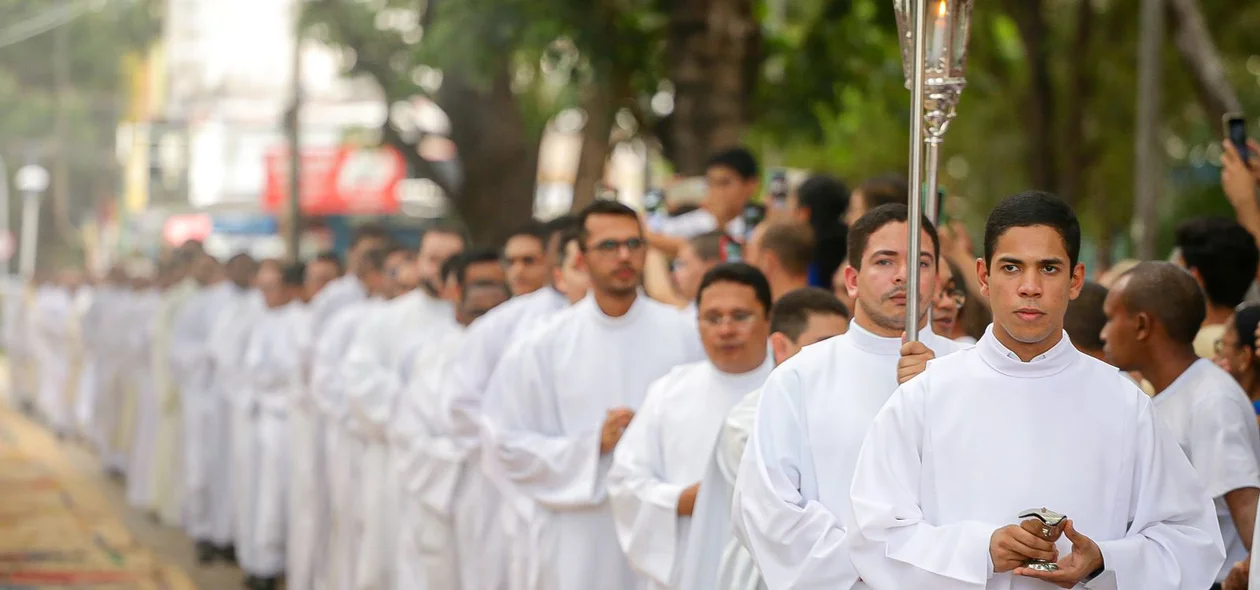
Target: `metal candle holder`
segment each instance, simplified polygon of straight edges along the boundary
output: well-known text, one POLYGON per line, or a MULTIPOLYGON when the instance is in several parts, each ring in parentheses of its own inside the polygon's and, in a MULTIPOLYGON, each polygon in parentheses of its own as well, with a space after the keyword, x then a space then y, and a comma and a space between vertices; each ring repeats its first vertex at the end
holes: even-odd
POLYGON ((935 224, 938 219, 936 196, 939 164, 939 148, 944 135, 955 115, 957 103, 965 84, 966 53, 973 0, 894 0, 903 68, 907 89, 912 91, 911 146, 910 151, 909 248, 906 335, 911 340, 918 340, 919 326, 919 274, 916 270, 922 230, 923 202, 926 197, 926 217, 935 224), (925 146, 927 158, 925 171, 924 154, 925 146))

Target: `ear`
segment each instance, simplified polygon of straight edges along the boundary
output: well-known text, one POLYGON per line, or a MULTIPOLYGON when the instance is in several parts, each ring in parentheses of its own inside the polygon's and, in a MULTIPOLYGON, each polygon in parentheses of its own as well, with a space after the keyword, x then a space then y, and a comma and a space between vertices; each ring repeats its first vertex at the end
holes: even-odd
POLYGON ((588 271, 586 258, 586 254, 583 250, 579 249, 575 253, 574 263, 576 268, 584 272, 588 271))
POLYGON ((976 266, 977 278, 981 288, 981 295, 987 298, 990 296, 989 277, 989 271, 988 266, 983 258, 977 258, 975 262, 976 266))
POLYGON ((1073 269, 1072 274, 1069 295, 1070 300, 1075 300, 1079 295, 1083 287, 1085 280, 1085 265, 1079 261, 1073 269))
POLYGON ((1195 279, 1198 284, 1202 289, 1204 286, 1204 281, 1199 269, 1195 268, 1189 268, 1189 271, 1195 279))
POLYGON ((1135 337, 1138 341, 1142 341, 1148 339, 1152 334, 1154 327, 1153 318, 1146 312, 1133 313, 1135 337))
POLYGON ((844 280, 846 291, 851 298, 856 298, 858 289, 857 281, 859 272, 850 264, 846 264, 844 270, 844 280))
POLYGON ((776 332, 771 334, 769 339, 775 364, 776 366, 787 360, 789 353, 790 342, 785 334, 780 332, 776 332))

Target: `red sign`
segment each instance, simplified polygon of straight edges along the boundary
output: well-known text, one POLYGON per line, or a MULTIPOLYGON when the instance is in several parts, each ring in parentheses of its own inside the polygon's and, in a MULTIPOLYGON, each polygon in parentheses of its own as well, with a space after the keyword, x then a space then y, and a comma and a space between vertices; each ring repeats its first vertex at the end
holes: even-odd
MULTIPOLYGON (((344 146, 333 148, 314 148, 303 150, 301 164, 301 209, 303 213, 318 215, 364 214, 386 214, 399 212, 399 203, 396 192, 398 185, 405 177, 405 163, 401 155, 393 148, 361 148, 344 146)), ((266 183, 263 193, 262 207, 268 212, 277 212, 286 208, 289 197, 289 149, 277 148, 266 153, 266 183)))
POLYGON ((213 232, 213 222, 211 216, 203 214, 173 215, 165 221, 163 228, 163 236, 166 241, 173 246, 180 246, 191 240, 203 241, 213 232))

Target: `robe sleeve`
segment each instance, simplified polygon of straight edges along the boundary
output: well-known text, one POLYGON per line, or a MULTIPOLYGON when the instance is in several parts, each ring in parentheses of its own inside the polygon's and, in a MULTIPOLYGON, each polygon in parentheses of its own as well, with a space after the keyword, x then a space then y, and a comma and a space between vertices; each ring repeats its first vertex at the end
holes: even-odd
POLYGON ((727 482, 733 486, 752 430, 761 396, 761 389, 757 389, 743 398, 740 402, 729 411, 720 431, 716 449, 717 467, 727 482))
POLYGON ((677 510, 680 494, 687 487, 662 481, 663 463, 660 428, 661 398, 673 380, 667 375, 654 383, 649 389, 643 406, 626 429, 614 452, 613 462, 607 477, 607 489, 619 542, 632 567, 640 573, 663 587, 669 587, 676 564, 679 521, 677 510))
POLYGON ((207 342, 209 335, 206 328, 212 302, 203 294, 184 305, 175 316, 172 324, 170 346, 170 361, 173 375, 182 390, 188 391, 206 384, 193 382, 205 377, 209 361, 207 342))
POLYGON ((383 318, 388 318, 389 311, 383 309, 374 314, 369 323, 361 328, 348 350, 343 368, 348 417, 351 428, 355 431, 379 440, 385 440, 388 420, 394 409, 394 402, 402 385, 398 373, 389 362, 389 339, 392 331, 379 329, 383 318))
MULTIPOLYGON (((760 566, 767 586, 773 588, 850 588, 859 579, 848 555, 845 528, 839 518, 819 502, 807 499, 801 492, 804 482, 812 482, 814 469, 807 446, 807 431, 801 419, 802 410, 794 393, 800 387, 797 375, 776 372, 771 375, 763 389, 754 427, 741 463, 733 496, 732 527, 760 566)), ((911 588, 917 586, 895 586, 899 588, 911 588)))
POLYGON ((502 409, 496 437, 491 439, 496 446, 497 463, 504 475, 520 493, 547 509, 558 511, 589 508, 600 505, 605 499, 604 477, 609 461, 600 454, 601 421, 575 433, 564 433, 559 420, 557 402, 553 388, 554 376, 548 373, 550 362, 545 341, 535 340, 514 349, 521 354, 506 356, 492 378, 491 388, 507 387, 512 394, 501 396, 502 409))
MULTIPOLYGON (((874 419, 858 456, 851 491, 853 518, 851 528, 851 558, 861 577, 872 587, 901 588, 930 588, 934 590, 983 589, 993 573, 989 547, 992 535, 1001 525, 973 521, 937 526, 926 522, 922 513, 921 480, 924 421, 923 389, 926 385, 926 375, 901 386, 874 419)), ((762 402, 764 407, 771 399, 768 391, 762 402)))
POLYGON ((354 312, 345 311, 332 318, 319 336, 312 354, 312 394, 319 409, 325 415, 339 419, 344 417, 345 408, 343 359, 345 351, 345 341, 354 338, 355 332, 353 328, 354 312))
POLYGON ((1174 437, 1154 415, 1152 404, 1145 399, 1137 421, 1133 481, 1134 498, 1129 510, 1130 527, 1122 539, 1098 542, 1108 571, 1114 573, 1118 587, 1148 590, 1190 590, 1211 587, 1225 559, 1225 552, 1214 505, 1174 437))
POLYGON ((1260 431, 1257 427, 1254 410, 1239 393, 1232 391, 1228 394, 1205 396, 1195 407, 1191 417, 1190 445, 1187 449, 1189 460, 1206 488, 1209 497, 1217 498, 1237 489, 1260 487, 1260 431), (1238 395, 1238 400, 1232 400, 1225 395, 1238 395))

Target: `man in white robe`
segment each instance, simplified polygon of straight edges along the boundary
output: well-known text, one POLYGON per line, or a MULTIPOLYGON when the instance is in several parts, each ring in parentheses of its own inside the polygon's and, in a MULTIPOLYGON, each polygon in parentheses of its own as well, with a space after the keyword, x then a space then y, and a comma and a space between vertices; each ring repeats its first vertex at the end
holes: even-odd
POLYGON ((467 452, 452 436, 448 391, 444 386, 450 367, 463 348, 468 325, 506 300, 509 294, 496 252, 457 256, 452 272, 456 281, 455 316, 435 322, 429 338, 417 341, 414 353, 408 353, 406 384, 390 426, 391 460, 399 471, 401 507, 399 511, 401 526, 396 548, 394 588, 398 590, 422 589, 437 590, 479 587, 461 583, 464 561, 479 565, 478 554, 463 554, 464 548, 478 553, 481 547, 460 545, 454 535, 454 524, 457 518, 478 517, 483 514, 467 514, 454 510, 457 497, 461 503, 478 492, 467 485, 470 475, 480 478, 480 473, 469 473, 463 467, 467 452))
MULTIPOLYGON (((719 430, 715 447, 697 496, 678 585, 682 590, 756 590, 763 587, 760 573, 748 552, 731 532, 732 496, 738 470, 754 420, 761 393, 761 385, 742 398, 726 415, 719 430)), ((770 315, 770 349, 776 366, 799 353, 804 347, 847 332, 850 311, 829 290, 805 288, 790 292, 773 303, 770 315)))
POLYGON ((397 505, 396 484, 391 485, 386 427, 401 388, 399 373, 405 346, 410 339, 430 328, 439 318, 452 316, 453 311, 448 303, 437 297, 441 264, 448 258, 462 251, 465 245, 462 234, 440 226, 428 229, 422 237, 420 250, 411 268, 403 267, 408 275, 394 279, 405 288, 406 293, 375 309, 359 328, 349 349, 343 367, 351 432, 363 446, 360 467, 360 538, 356 540, 355 590, 382 590, 392 586, 391 567, 394 554, 393 547, 397 534, 395 515, 379 507, 397 505))
POLYGON ((579 257, 591 278, 592 294, 578 304, 562 311, 522 345, 519 361, 513 367, 500 366, 495 377, 516 380, 516 389, 503 400, 502 423, 493 425, 498 462, 516 490, 547 511, 544 535, 538 547, 542 576, 540 588, 562 590, 598 588, 612 590, 634 588, 637 578, 620 550, 606 495, 605 478, 614 448, 644 398, 648 385, 677 365, 700 359, 702 354, 686 336, 690 320, 674 308, 641 296, 639 286, 646 252, 643 230, 636 213, 618 202, 599 201, 585 208, 579 217, 581 251, 579 257))
POLYGON ((254 466, 254 488, 248 509, 252 519, 250 534, 244 546, 238 546, 242 568, 247 575, 247 586, 253 590, 275 590, 285 569, 288 512, 289 440, 286 421, 292 390, 301 384, 300 338, 306 311, 300 300, 303 284, 300 264, 280 269, 279 264, 264 264, 259 270, 257 284, 267 306, 251 330, 245 350, 243 367, 252 401, 250 426, 257 441, 257 458, 254 466))
POLYGON ((182 415, 177 377, 172 370, 171 357, 175 319, 189 299, 197 292, 197 282, 190 272, 193 259, 187 258, 192 254, 178 254, 170 261, 168 271, 173 282, 164 293, 155 318, 151 344, 154 393, 158 403, 158 417, 154 449, 152 491, 155 502, 154 508, 163 524, 173 527, 180 526, 184 489, 182 464, 183 452, 181 431, 182 415))
POLYGON ((216 553, 212 540, 214 524, 214 483, 222 471, 216 468, 219 457, 225 455, 221 438, 221 406, 215 387, 215 368, 213 361, 212 334, 223 313, 229 311, 235 286, 223 280, 223 270, 216 260, 204 254, 194 264, 194 276, 200 288, 176 315, 173 323, 170 356, 172 373, 178 383, 182 424, 184 507, 184 531, 194 540, 198 563, 205 565, 213 561, 216 553))
POLYGON ((141 280, 135 286, 129 299, 128 314, 132 328, 129 348, 128 373, 131 377, 129 386, 134 396, 134 425, 129 448, 127 470, 127 501, 131 507, 143 510, 151 510, 155 502, 153 487, 154 470, 153 465, 160 409, 154 388, 153 375, 152 328, 156 323, 156 317, 161 298, 161 287, 158 281, 146 285, 141 280))
POLYGON ((931 333, 927 315, 936 287, 938 252, 937 236, 931 224, 924 224, 918 254, 908 255, 908 213, 905 205, 886 205, 872 209, 849 229, 851 264, 844 273, 848 291, 857 293, 852 321, 846 333, 801 351, 774 371, 762 391, 752 431, 738 471, 732 509, 732 526, 756 561, 767 588, 821 587, 841 589, 861 586, 849 558, 845 538, 848 522, 848 492, 858 451, 869 423, 897 387, 902 355, 909 272, 920 272, 920 345, 926 354, 946 355, 957 350, 955 343, 931 333))
POLYGON ((699 330, 708 360, 678 366, 650 386, 643 404, 617 446, 607 478, 608 494, 620 543, 632 567, 645 579, 647 589, 677 589, 682 567, 691 557, 686 551, 695 505, 724 415, 745 396, 762 385, 774 364, 767 350, 772 287, 760 271, 746 263, 722 263, 704 274, 697 296, 699 330))
POLYGON ((1233 565, 1248 558, 1260 489, 1260 431, 1256 424, 1255 412, 1245 392, 1228 373, 1195 353, 1194 340, 1204 321, 1206 305, 1203 293, 1192 275, 1169 262, 1142 262, 1121 276, 1108 293, 1103 308, 1108 320, 1101 333, 1108 362, 1123 370, 1140 372, 1152 385, 1154 409, 1168 426, 1213 499, 1228 557, 1216 580, 1223 583, 1233 565))
POLYGON ((327 455, 325 479, 328 483, 330 514, 328 550, 324 574, 329 590, 348 590, 352 588, 357 536, 355 532, 359 522, 358 469, 359 454, 356 440, 352 438, 346 426, 348 420, 343 366, 346 353, 358 329, 376 307, 383 304, 389 294, 387 275, 406 261, 401 253, 391 261, 389 248, 381 247, 366 251, 357 267, 357 277, 365 291, 366 298, 346 305, 329 318, 318 336, 312 359, 312 394, 322 417, 324 445, 327 455))
POLYGON ((88 437, 108 471, 122 473, 126 465, 124 459, 114 446, 123 413, 127 410, 124 372, 129 348, 128 340, 139 327, 129 322, 128 311, 129 279, 121 267, 110 270, 105 281, 96 291, 91 313, 87 321, 88 341, 93 350, 99 390, 97 398, 91 408, 88 423, 88 437))
POLYGON ((72 299, 67 287, 54 281, 44 281, 36 291, 32 323, 32 347, 38 368, 38 388, 37 407, 42 418, 60 436, 67 436, 71 433, 70 410, 66 394, 70 370, 68 353, 70 324, 72 313, 72 299))
POLYGON ((995 589, 1028 590, 1060 586, 1194 590, 1211 587, 1226 557, 1212 500, 1148 397, 1114 368, 1077 351, 1061 329, 1067 305, 1084 283, 1084 265, 1079 263, 1080 227, 1070 207, 1052 195, 1029 191, 998 202, 985 228, 985 257, 977 263, 979 281, 995 321, 974 348, 935 360, 928 370, 900 386, 873 421, 859 453, 850 494, 853 516, 847 531, 855 573, 872 588, 995 589), (1044 508, 1068 516, 1053 528, 1023 513, 1044 508), (1030 567, 1030 559, 1057 562, 1054 572, 1030 567))

